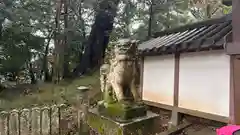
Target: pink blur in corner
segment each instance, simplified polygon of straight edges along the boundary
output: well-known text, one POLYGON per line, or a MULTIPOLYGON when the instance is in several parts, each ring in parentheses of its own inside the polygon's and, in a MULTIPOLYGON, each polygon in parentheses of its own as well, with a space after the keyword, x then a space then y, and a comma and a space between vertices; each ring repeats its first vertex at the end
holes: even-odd
POLYGON ((240 126, 234 125, 230 125, 222 127, 218 129, 216 129, 216 131, 217 135, 233 135, 233 133, 239 130, 240 130, 240 126))

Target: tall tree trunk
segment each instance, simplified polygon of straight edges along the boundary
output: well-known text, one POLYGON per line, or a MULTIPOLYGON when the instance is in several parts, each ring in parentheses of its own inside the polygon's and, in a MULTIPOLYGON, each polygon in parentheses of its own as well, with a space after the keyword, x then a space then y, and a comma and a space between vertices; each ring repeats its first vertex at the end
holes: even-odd
POLYGON ((131 16, 131 12, 130 14, 132 6, 133 2, 132 4, 131 1, 127 1, 125 6, 124 9, 124 17, 123 20, 124 26, 123 30, 124 28, 123 34, 123 38, 129 38, 131 34, 130 27, 132 17, 131 16))
POLYGON ((81 3, 81 4, 78 11, 80 17, 81 25, 82 26, 81 29, 83 39, 82 43, 83 43, 81 46, 81 48, 79 52, 79 56, 77 57, 79 57, 79 61, 77 62, 81 63, 82 58, 84 49, 85 49, 85 45, 87 40, 86 37, 86 33, 85 22, 83 18, 83 11, 82 4, 84 0, 82 0, 81 3))
POLYGON ((60 24, 59 20, 60 22, 60 17, 62 6, 62 0, 57 0, 56 7, 56 12, 55 23, 54 40, 54 47, 55 45, 54 51, 54 55, 53 72, 53 79, 54 83, 58 83, 60 81, 61 75, 61 71, 62 73, 60 64, 61 62, 61 52, 62 48, 61 50, 62 44, 60 38, 60 24))
POLYGON ((68 42, 69 44, 68 39, 68 4, 69 4, 68 0, 64 0, 64 56, 63 71, 63 78, 65 78, 69 77, 69 46, 68 42))
POLYGON ((114 19, 116 15, 117 9, 118 3, 119 5, 120 0, 102 0, 100 3, 99 9, 97 14, 95 18, 95 21, 92 27, 92 29, 90 35, 88 39, 87 45, 84 52, 81 62, 75 69, 74 71, 74 75, 79 75, 86 73, 88 70, 98 66, 102 60, 104 56, 105 51, 109 42, 109 35, 112 31, 113 27, 114 19))
POLYGON ((212 18, 211 7, 211 5, 207 3, 206 8, 206 19, 208 19, 212 18))
POLYGON ((12 73, 11 71, 12 77, 11 75, 10 81, 14 81, 17 82, 17 73, 13 71, 12 73))
POLYGON ((204 2, 205 6, 205 19, 208 19, 212 18, 211 7, 210 3, 209 5, 209 0, 205 0, 204 2))
POLYGON ((4 20, 2 19, 0 19, 0 41, 2 38, 3 26, 3 24, 4 20))
POLYGON ((148 24, 149 22, 148 27, 148 39, 150 39, 152 35, 152 22, 154 13, 153 12, 153 0, 151 0, 150 6, 149 9, 149 19, 148 24))
POLYGON ((29 63, 29 71, 31 80, 31 84, 36 84, 37 81, 36 80, 33 69, 32 63, 29 63))
POLYGON ((44 73, 44 78, 45 80, 43 81, 50 81, 50 78, 48 66, 48 58, 49 48, 50 42, 53 36, 53 32, 49 32, 51 33, 49 34, 47 44, 44 52, 43 65, 41 73, 42 76, 44 73))

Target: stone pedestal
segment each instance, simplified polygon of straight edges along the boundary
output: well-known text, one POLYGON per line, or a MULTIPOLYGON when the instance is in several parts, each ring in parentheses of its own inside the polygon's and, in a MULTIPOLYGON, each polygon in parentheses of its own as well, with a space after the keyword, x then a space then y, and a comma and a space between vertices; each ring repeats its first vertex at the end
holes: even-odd
POLYGON ((88 118, 88 122, 90 127, 95 130, 99 133, 105 135, 151 135, 155 134, 154 126, 155 120, 157 120, 159 117, 160 116, 156 114, 149 111, 148 110, 145 116, 130 119, 126 122, 120 122, 113 119, 109 117, 104 116, 99 114, 98 109, 99 108, 94 108, 89 110, 88 118))
POLYGON ((137 117, 141 117, 146 116, 147 110, 146 106, 142 104, 133 103, 129 103, 124 105, 123 104, 118 102, 114 103, 107 103, 103 102, 102 104, 101 101, 98 105, 98 111, 100 115, 108 117, 116 121, 121 122, 127 122, 132 119, 137 117))

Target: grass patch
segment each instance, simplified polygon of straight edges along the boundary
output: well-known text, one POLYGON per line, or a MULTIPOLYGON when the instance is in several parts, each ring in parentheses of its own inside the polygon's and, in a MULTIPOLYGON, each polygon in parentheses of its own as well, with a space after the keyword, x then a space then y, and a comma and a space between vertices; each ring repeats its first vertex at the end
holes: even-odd
POLYGON ((34 85, 25 85, 17 87, 13 89, 7 89, 0 93, 0 110, 9 110, 17 108, 27 108, 37 106, 49 105, 54 104, 58 104, 65 103, 74 104, 78 102, 76 99, 78 94, 77 90, 76 90, 78 86, 86 86, 90 87, 89 97, 92 99, 90 102, 96 102, 93 100, 97 100, 101 97, 99 95, 100 90, 99 73, 98 71, 90 76, 88 76, 72 80, 63 81, 59 84, 58 85, 49 83, 34 85))

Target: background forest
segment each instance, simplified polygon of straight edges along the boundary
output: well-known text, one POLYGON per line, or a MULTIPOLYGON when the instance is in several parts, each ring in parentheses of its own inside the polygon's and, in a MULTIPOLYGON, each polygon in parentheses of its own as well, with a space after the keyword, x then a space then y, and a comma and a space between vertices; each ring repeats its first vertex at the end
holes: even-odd
MULTIPOLYGON (((43 84, 52 82, 57 84, 62 80, 69 81, 83 74, 89 73, 96 70, 104 57, 104 53, 114 42, 121 38, 132 38, 144 41, 151 38, 154 33, 164 30, 208 19, 222 16, 231 12, 231 7, 223 6, 220 0, 2 0, 0 3, 0 82, 1 96, 6 95, 2 93, 10 93, 11 97, 15 92, 11 92, 16 86, 19 91, 20 87, 24 85, 24 93, 29 93, 30 86, 25 84, 43 84)), ((82 80, 82 83, 90 82, 82 80)), ((37 100, 43 100, 42 97, 37 100)), ((36 100, 36 97, 32 97, 36 100)))

